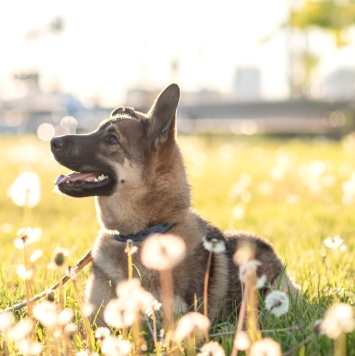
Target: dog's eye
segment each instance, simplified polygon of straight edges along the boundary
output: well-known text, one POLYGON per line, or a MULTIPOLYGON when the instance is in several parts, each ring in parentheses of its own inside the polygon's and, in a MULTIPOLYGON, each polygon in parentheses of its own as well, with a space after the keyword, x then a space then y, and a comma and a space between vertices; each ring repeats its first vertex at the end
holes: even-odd
POLYGON ((111 135, 107 138, 107 142, 110 144, 115 145, 113 144, 118 144, 118 140, 117 136, 113 135, 111 135))

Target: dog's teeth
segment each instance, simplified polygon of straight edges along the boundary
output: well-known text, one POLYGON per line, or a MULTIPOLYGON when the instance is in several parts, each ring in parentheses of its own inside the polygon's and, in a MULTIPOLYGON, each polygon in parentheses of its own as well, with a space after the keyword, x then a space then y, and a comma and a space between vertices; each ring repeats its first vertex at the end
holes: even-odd
POLYGON ((96 178, 92 181, 97 182, 99 182, 99 180, 100 179, 96 178))
POLYGON ((101 174, 97 179, 100 181, 102 181, 108 178, 108 177, 103 174, 101 174))

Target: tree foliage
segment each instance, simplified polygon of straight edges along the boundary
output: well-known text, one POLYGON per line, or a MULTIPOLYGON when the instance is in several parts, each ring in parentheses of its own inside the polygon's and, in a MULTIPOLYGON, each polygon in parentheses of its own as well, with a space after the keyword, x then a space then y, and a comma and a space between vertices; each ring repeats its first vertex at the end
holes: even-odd
POLYGON ((343 46, 349 43, 346 37, 346 32, 351 26, 355 25, 355 0, 305 0, 302 6, 296 9, 294 9, 290 12, 289 23, 292 27, 297 28, 304 31, 313 28, 319 28, 329 32, 333 35, 337 46, 343 46))

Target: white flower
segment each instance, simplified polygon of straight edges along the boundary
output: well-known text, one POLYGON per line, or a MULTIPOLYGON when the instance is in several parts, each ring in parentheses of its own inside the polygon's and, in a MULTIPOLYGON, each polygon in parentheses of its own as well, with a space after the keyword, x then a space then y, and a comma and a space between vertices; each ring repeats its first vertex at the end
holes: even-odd
POLYGON ((280 345, 277 342, 270 338, 265 338, 263 339, 258 341, 254 343, 250 349, 250 356, 281 356, 282 352, 280 345))
POLYGON ((118 338, 112 336, 108 336, 103 340, 101 350, 103 354, 110 356, 122 356, 129 355, 131 351, 132 347, 130 342, 127 340, 118 339, 118 338))
POLYGON ((221 345, 218 342, 212 341, 208 343, 203 345, 200 351, 197 355, 198 356, 225 356, 225 352, 221 345))
POLYGON ((55 303, 54 303, 47 301, 42 302, 42 303, 35 305, 33 309, 33 313, 34 317, 44 325, 50 328, 52 328, 58 325, 58 309, 55 303))
POLYGON ((17 324, 7 331, 7 336, 10 340, 15 341, 20 341, 23 339, 27 338, 32 331, 34 326, 34 322, 30 319, 28 318, 24 318, 26 319, 21 319, 17 324))
POLYGON ((69 323, 72 319, 74 315, 74 313, 72 309, 70 308, 66 308, 62 310, 58 313, 58 324, 60 325, 64 325, 69 324, 69 323))
POLYGON ((30 259, 30 262, 33 263, 37 262, 38 259, 43 255, 43 251, 39 249, 36 249, 32 254, 29 259, 30 259))
POLYGON ((110 330, 106 327, 98 327, 96 330, 95 334, 95 338, 99 339, 103 339, 107 337, 111 334, 110 330))
POLYGON ((3 332, 7 330, 15 323, 15 319, 12 313, 10 312, 2 312, 4 311, 0 312, 0 332, 3 332))
POLYGON ((225 246, 225 241, 218 239, 214 238, 210 239, 207 239, 205 235, 203 238, 203 245, 206 250, 216 253, 219 253, 225 251, 226 247, 225 246))
POLYGON ((42 234, 42 229, 38 227, 34 228, 33 229, 28 227, 29 228, 23 228, 18 231, 18 238, 14 240, 14 246, 19 249, 23 249, 25 245, 29 245, 39 240, 42 234))
POLYGON ((325 334, 328 338, 334 339, 338 338, 342 333, 348 333, 352 332, 355 328, 355 322, 354 311, 350 305, 344 303, 340 303, 332 306, 328 309, 319 327, 321 333, 325 334))
POLYGON ((116 291, 117 298, 110 301, 104 311, 104 318, 107 324, 119 328, 131 326, 135 321, 139 312, 144 311, 142 312, 152 311, 156 306, 156 301, 153 295, 141 287, 140 280, 135 278, 135 279, 123 281, 117 286, 116 291))
POLYGON ((31 208, 35 207, 39 202, 41 197, 39 176, 34 172, 24 172, 17 177, 13 183, 9 188, 7 192, 8 196, 11 198, 15 205, 22 207, 26 207, 31 208))
POLYGON ((183 316, 178 322, 175 330, 173 336, 174 340, 181 341, 190 334, 193 333, 200 335, 204 334, 208 329, 210 325, 209 319, 205 316, 197 312, 189 312, 183 316))
POLYGON ((237 332, 234 340, 234 344, 237 349, 237 350, 244 351, 249 349, 251 345, 251 341, 248 333, 244 331, 237 332))
POLYGON ((33 274, 33 270, 31 269, 25 269, 27 268, 23 265, 19 265, 16 269, 16 271, 19 277, 24 280, 30 280, 33 274))
POLYGON ((330 237, 330 236, 323 240, 323 244, 327 247, 331 249, 337 249, 342 247, 343 246, 347 246, 343 243, 345 242, 339 237, 341 236, 336 235, 332 237, 330 237))
POLYGON ((256 288, 259 289, 264 287, 266 283, 267 279, 266 275, 261 275, 258 279, 256 271, 258 267, 262 264, 260 261, 256 260, 252 260, 244 263, 240 265, 239 270, 239 277, 241 282, 245 284, 246 283, 250 282, 251 278, 255 278, 256 288))
POLYGON ((288 312, 289 308, 289 299, 288 295, 284 292, 280 291, 273 291, 266 296, 265 301, 265 305, 268 311, 272 314, 279 317, 280 316, 288 312))
POLYGON ((37 342, 33 342, 27 339, 22 339, 18 344, 18 349, 21 354, 26 356, 29 355, 37 355, 41 353, 42 351, 42 346, 37 342))
POLYGON ((177 265, 185 258, 186 248, 185 242, 179 237, 174 235, 168 234, 154 234, 147 239, 144 243, 142 249, 141 256, 142 262, 146 267, 151 269, 160 271, 173 269, 177 265))

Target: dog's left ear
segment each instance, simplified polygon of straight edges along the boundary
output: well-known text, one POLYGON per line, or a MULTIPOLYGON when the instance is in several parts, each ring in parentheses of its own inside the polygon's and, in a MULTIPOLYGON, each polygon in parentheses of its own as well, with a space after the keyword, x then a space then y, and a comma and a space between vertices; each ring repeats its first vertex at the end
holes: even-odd
POLYGON ((160 93, 153 104, 148 113, 148 117, 150 118, 151 122, 151 130, 150 135, 152 139, 152 147, 157 150, 159 146, 164 143, 169 139, 175 137, 176 115, 176 111, 180 96, 180 90, 178 84, 171 84, 160 93))

